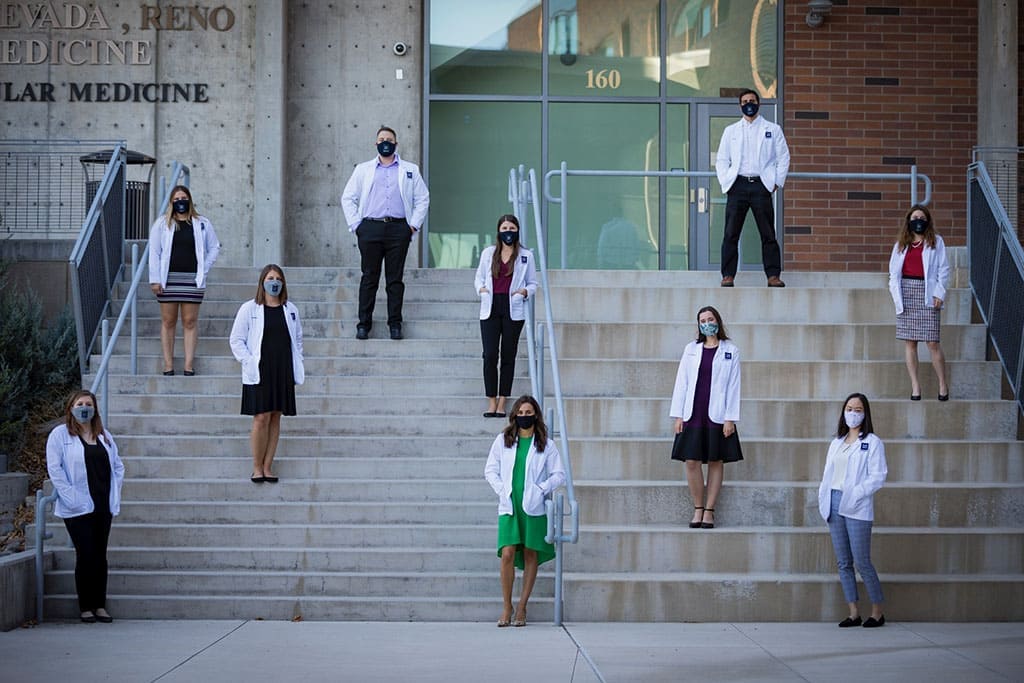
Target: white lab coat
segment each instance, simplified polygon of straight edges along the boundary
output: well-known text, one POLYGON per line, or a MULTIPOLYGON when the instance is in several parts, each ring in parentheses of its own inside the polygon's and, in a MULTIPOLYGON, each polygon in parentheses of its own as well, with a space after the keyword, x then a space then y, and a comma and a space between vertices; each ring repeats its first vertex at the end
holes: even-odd
MULTIPOLYGON (((514 292, 524 288, 529 292, 529 297, 534 296, 537 286, 537 280, 533 253, 520 245, 518 256, 514 264, 510 289, 510 316, 512 320, 525 320, 527 298, 514 292)), ((491 272, 491 266, 497 247, 493 245, 483 249, 474 280, 475 288, 480 298, 480 320, 489 319, 493 298, 493 282, 491 272), (479 291, 486 286, 487 292, 479 291)))
MULTIPOLYGON (((740 359, 737 346, 731 340, 720 340, 712 362, 711 385, 709 408, 709 417, 713 422, 721 424, 727 421, 738 422, 740 405, 740 359)), ((703 353, 703 342, 692 341, 685 347, 678 369, 671 403, 670 416, 687 421, 691 420, 698 373, 703 353)))
MULTIPOLYGON (((757 128, 756 138, 760 141, 758 145, 756 165, 759 170, 758 174, 766 189, 772 191, 777 187, 784 186, 789 170, 790 156, 788 146, 781 127, 775 123, 767 120, 762 116, 758 116, 750 125, 757 128)), ((742 119, 725 128, 718 148, 716 162, 716 171, 723 193, 727 193, 738 177, 743 146, 743 127, 747 123, 742 119)))
MULTIPOLYGON (((838 512, 845 517, 866 521, 873 521, 873 494, 883 486, 887 473, 884 444, 875 434, 869 434, 860 439, 860 445, 850 454, 843 485, 843 493, 838 512)), ((819 486, 818 498, 820 515, 827 523, 831 510, 831 494, 835 454, 842 445, 845 438, 837 437, 830 444, 822 480, 819 486)))
MULTIPOLYGON (((552 440, 549 437, 544 452, 537 453, 535 443, 531 443, 527 457, 523 498, 523 508, 526 515, 539 516, 546 514, 545 501, 554 491, 565 483, 565 472, 560 455, 552 440)), ((516 457, 517 446, 505 447, 503 434, 499 434, 492 444, 484 470, 484 477, 498 496, 498 515, 513 515, 513 504, 511 499, 512 485, 512 475, 516 457)))
MULTIPOLYGON (((417 165, 403 160, 396 154, 399 166, 399 189, 405 212, 405 217, 410 227, 418 231, 422 226, 426 218, 429 204, 429 192, 417 165)), ((379 157, 358 164, 345 186, 341 198, 341 204, 350 232, 355 232, 365 216, 363 210, 368 201, 379 157)))
MULTIPOLYGON (((149 248, 149 282, 166 287, 170 263, 175 224, 173 218, 169 227, 165 216, 162 215, 155 220, 150 229, 149 248)), ((196 216, 192 221, 195 243, 197 266, 196 286, 201 289, 205 287, 207 274, 216 261, 221 246, 210 221, 202 216, 196 216)))
MULTIPOLYGON (((260 384, 259 364, 261 356, 261 347, 264 329, 265 307, 259 304, 254 299, 243 303, 236 315, 230 335, 229 342, 233 355, 242 364, 242 383, 248 385, 260 384)), ((304 366, 302 329, 297 307, 289 300, 284 305, 285 318, 291 340, 291 351, 295 383, 300 386, 304 381, 304 366)))
MULTIPOLYGON (((923 246, 922 261, 924 269, 925 299, 925 305, 930 307, 933 303, 933 297, 945 301, 946 297, 946 287, 949 278, 950 268, 943 240, 940 236, 936 235, 934 249, 926 244, 923 246)), ((893 248, 889 264, 889 290, 894 302, 897 315, 902 314, 904 309, 901 287, 903 265, 906 257, 906 250, 901 251, 897 242, 893 248)))
MULTIPOLYGON (((70 433, 64 423, 53 429, 48 438, 46 448, 47 471, 57 496, 53 513, 59 518, 72 518, 93 512, 95 508, 89 488, 83 446, 79 437, 70 433)), ((120 510, 121 492, 125 469, 110 431, 104 430, 102 439, 97 439, 107 451, 111 470, 109 505, 112 515, 117 516, 120 510)))

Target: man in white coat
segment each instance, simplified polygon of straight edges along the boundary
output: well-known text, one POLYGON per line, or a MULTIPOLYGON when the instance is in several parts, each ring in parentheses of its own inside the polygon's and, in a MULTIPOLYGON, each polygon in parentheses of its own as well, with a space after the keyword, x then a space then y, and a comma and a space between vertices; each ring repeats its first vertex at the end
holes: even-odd
POLYGON ((404 294, 403 271, 412 236, 421 228, 426 217, 429 203, 429 192, 417 165, 401 159, 396 152, 397 136, 393 129, 383 126, 377 131, 376 144, 378 155, 372 160, 358 164, 342 192, 341 203, 349 229, 356 234, 361 255, 362 278, 360 283, 357 339, 366 340, 373 325, 373 311, 383 263, 388 303, 388 323, 391 339, 402 339, 402 309, 404 294))
POLYGON ((741 120, 727 127, 723 133, 717 152, 716 172, 723 191, 727 196, 724 233, 721 256, 722 287, 733 287, 738 265, 738 243, 748 210, 752 211, 761 237, 763 264, 769 287, 785 287, 781 277, 781 252, 775 233, 775 217, 772 196, 775 190, 783 186, 789 169, 790 155, 781 127, 759 116, 759 94, 749 89, 740 93, 739 102, 743 115, 741 120))

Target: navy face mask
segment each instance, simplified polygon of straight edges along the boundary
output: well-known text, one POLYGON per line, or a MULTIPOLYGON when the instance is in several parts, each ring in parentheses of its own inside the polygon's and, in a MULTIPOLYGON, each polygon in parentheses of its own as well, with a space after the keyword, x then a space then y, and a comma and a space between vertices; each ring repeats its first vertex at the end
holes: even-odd
POLYGON ((175 214, 181 214, 183 215, 188 213, 190 208, 190 201, 187 199, 177 199, 179 200, 174 200, 172 205, 174 210, 175 214))
POLYGON ((393 155, 397 145, 397 143, 391 141, 385 140, 377 143, 376 148, 381 157, 389 157, 393 155))
POLYGON ((755 116, 759 110, 759 104, 755 102, 748 102, 741 105, 741 109, 744 115, 751 117, 755 116))
POLYGON ((912 219, 909 224, 912 231, 917 234, 922 234, 926 231, 928 224, 927 220, 921 219, 912 219))
POLYGON ((507 231, 499 231, 499 239, 505 244, 510 246, 515 244, 518 240, 518 232, 509 230, 507 231))

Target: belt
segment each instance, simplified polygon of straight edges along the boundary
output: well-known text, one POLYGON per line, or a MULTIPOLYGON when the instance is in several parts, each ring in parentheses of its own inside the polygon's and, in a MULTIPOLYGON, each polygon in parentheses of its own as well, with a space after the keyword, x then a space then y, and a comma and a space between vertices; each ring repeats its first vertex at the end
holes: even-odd
POLYGON ((385 223, 400 222, 406 222, 406 217, 399 217, 385 216, 383 217, 376 217, 378 218, 371 217, 365 218, 368 220, 385 223))
POLYGON ((738 177, 741 178, 751 183, 756 182, 760 182, 760 179, 761 180, 759 176, 744 176, 742 175, 738 177))

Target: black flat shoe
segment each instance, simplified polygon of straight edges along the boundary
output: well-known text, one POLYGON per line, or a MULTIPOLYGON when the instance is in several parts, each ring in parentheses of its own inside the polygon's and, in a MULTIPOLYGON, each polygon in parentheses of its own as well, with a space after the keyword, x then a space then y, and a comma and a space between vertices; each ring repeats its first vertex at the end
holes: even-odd
POLYGON ((938 394, 937 399, 937 400, 941 402, 945 402, 949 400, 949 395, 948 393, 946 394, 938 394))
POLYGON ((113 618, 109 614, 105 615, 95 614, 95 620, 101 623, 106 623, 108 624, 113 622, 113 618))
POLYGON ((910 397, 911 402, 912 401, 921 401, 921 396, 920 394, 914 395, 913 393, 910 397))
POLYGON ((883 614, 878 620, 874 619, 873 617, 869 617, 863 624, 862 627, 867 628, 875 628, 884 626, 885 622, 885 618, 883 614))
MULTIPOLYGON (((689 524, 689 528, 694 529, 701 528, 702 521, 695 522, 691 521, 689 524)), ((704 508, 695 506, 694 507, 695 510, 704 510, 704 508)))
POLYGON ((278 483, 280 479, 276 476, 265 476, 262 480, 268 483, 278 483))
POLYGON ((195 373, 196 374, 194 370, 183 370, 183 375, 188 377, 195 376, 195 373))
POLYGON ((265 477, 252 475, 249 480, 253 483, 263 483, 267 480, 265 477))
POLYGON ((97 623, 97 617, 91 612, 84 612, 80 618, 82 623, 97 623))
POLYGON ((174 376, 175 372, 172 368, 172 370, 164 371, 163 370, 163 375, 166 376, 174 376))
MULTIPOLYGON (((715 525, 714 521, 710 522, 703 522, 702 520, 700 527, 703 529, 714 529, 715 525)), ((714 516, 714 508, 704 508, 704 514, 711 512, 714 516)))
POLYGON ((862 622, 861 618, 858 616, 854 618, 848 617, 838 624, 838 627, 842 628, 846 628, 860 626, 862 622))

